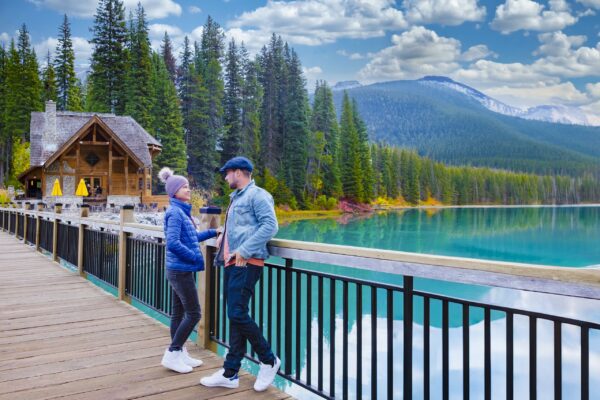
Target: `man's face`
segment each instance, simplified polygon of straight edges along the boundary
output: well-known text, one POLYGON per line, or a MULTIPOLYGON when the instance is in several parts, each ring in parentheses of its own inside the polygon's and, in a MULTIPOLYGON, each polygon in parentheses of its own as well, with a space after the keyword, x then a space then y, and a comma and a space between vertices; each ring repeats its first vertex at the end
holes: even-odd
POLYGON ((232 189, 236 189, 238 188, 239 176, 240 170, 234 170, 228 169, 230 170, 226 170, 225 180, 228 182, 230 188, 232 189))

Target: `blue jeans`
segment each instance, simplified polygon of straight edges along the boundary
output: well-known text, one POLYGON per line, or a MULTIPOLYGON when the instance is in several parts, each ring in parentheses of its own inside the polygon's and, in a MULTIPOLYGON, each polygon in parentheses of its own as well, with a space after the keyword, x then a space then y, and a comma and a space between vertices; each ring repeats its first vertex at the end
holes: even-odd
POLYGON ((255 287, 262 273, 263 267, 257 267, 249 264, 245 267, 231 266, 224 268, 224 289, 227 302, 227 314, 230 322, 229 339, 230 348, 224 363, 224 369, 239 371, 246 349, 246 340, 248 340, 262 363, 271 363, 275 358, 270 346, 264 337, 261 330, 249 314, 249 303, 254 293, 255 287))
POLYGON ((170 332, 172 341, 168 351, 177 351, 181 350, 185 342, 191 334, 195 326, 199 321, 201 317, 201 313, 197 291, 196 284, 194 280, 194 272, 179 271, 167 269, 167 278, 172 289, 172 302, 170 328, 170 332))

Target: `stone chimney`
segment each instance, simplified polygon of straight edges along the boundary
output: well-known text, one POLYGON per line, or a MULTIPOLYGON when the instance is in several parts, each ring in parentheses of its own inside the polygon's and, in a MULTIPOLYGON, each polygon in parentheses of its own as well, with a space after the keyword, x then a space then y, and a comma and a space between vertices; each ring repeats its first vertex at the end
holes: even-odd
POLYGON ((46 102, 45 115, 45 126, 42 139, 43 151, 53 153, 58 149, 58 142, 56 122, 56 103, 51 100, 46 102))

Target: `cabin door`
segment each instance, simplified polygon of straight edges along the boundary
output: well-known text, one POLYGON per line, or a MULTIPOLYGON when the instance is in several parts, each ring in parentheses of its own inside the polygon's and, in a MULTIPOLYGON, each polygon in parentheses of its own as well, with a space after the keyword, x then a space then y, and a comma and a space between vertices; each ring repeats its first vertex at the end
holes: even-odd
POLYGON ((105 197, 106 189, 104 185, 103 186, 103 181, 102 177, 85 177, 83 178, 89 193, 88 197, 105 197))
POLYGON ((41 199, 42 197, 42 188, 41 179, 30 179, 28 180, 26 197, 31 198, 41 199))

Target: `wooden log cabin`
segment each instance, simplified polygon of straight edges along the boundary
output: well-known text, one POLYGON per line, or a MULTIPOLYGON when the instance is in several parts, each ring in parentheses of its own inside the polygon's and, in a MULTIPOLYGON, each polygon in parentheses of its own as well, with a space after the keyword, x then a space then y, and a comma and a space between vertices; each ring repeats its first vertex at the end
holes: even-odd
POLYGON ((161 152, 161 145, 131 117, 106 114, 67 112, 57 112, 55 102, 47 101, 45 112, 33 112, 31 117, 30 134, 30 168, 18 176, 25 189, 25 197, 32 199, 46 199, 65 202, 81 202, 82 198, 74 195, 80 179, 84 179, 89 186, 91 194, 83 201, 122 204, 131 203, 135 204, 149 202, 152 198, 152 161, 161 152), (63 199, 57 199, 51 196, 55 179, 59 179, 63 195, 63 199))

